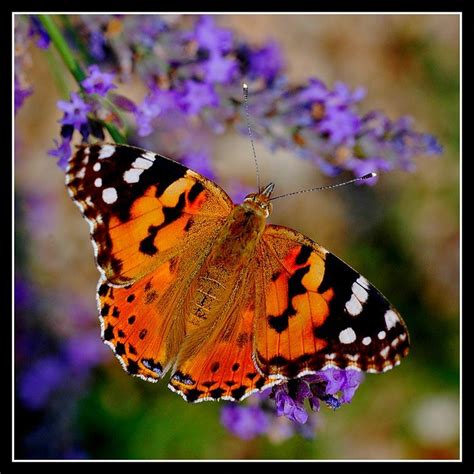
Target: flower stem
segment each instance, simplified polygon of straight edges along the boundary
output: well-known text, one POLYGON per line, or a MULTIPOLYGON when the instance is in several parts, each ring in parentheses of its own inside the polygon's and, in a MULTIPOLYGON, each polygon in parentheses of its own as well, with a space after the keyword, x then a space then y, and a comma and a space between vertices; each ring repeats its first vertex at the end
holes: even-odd
POLYGON ((48 48, 45 52, 46 58, 49 64, 49 68, 51 72, 57 88, 63 100, 68 100, 69 96, 69 86, 68 82, 62 73, 62 66, 56 52, 52 48, 48 48))
POLYGON ((50 15, 38 15, 39 19, 48 33, 51 39, 69 70, 79 84, 86 78, 86 74, 76 60, 65 39, 50 15))
MULTIPOLYGON (((86 74, 70 49, 63 35, 50 15, 41 15, 37 15, 48 34, 65 64, 81 88, 82 88, 81 82, 86 78, 86 74)), ((102 122, 103 126, 106 128, 113 140, 117 143, 126 143, 126 140, 124 136, 112 123, 102 122)))
POLYGON ((123 144, 127 143, 125 138, 118 130, 113 124, 103 121, 101 121, 102 125, 106 128, 115 143, 119 144, 123 144))

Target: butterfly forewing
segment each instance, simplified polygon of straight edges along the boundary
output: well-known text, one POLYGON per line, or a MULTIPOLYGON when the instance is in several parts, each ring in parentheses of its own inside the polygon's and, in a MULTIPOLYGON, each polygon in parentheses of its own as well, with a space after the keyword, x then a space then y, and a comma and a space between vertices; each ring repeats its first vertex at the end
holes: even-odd
POLYGON ((193 245, 196 240, 206 241, 225 219, 233 205, 229 197, 210 181, 177 162, 138 148, 121 145, 99 145, 81 146, 70 161, 67 171, 67 186, 74 200, 89 223, 98 268, 111 284, 126 285, 139 279, 173 256, 184 241, 193 245))

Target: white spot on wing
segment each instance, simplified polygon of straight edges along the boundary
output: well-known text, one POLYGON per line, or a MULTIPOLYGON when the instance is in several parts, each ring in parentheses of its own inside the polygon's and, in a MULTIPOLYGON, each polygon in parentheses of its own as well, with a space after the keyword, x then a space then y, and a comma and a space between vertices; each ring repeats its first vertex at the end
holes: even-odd
POLYGON ((391 346, 387 346, 382 350, 381 350, 380 354, 381 354, 383 358, 387 358, 389 353, 390 347, 391 346))
POLYGON ((339 339, 341 343, 345 344, 349 344, 355 341, 356 339, 356 335, 353 329, 349 327, 340 332, 339 335, 339 339))
POLYGON ((408 336, 404 333, 402 334, 400 334, 399 337, 400 341, 404 341, 407 337, 408 336))
POLYGON ((101 187, 102 185, 102 179, 100 178, 96 178, 94 182, 95 187, 101 187))
POLYGON ((396 325, 399 321, 399 317, 398 316, 393 310, 389 309, 390 310, 387 310, 384 316, 386 324, 388 330, 396 326, 396 325))
POLYGON ((99 159, 103 159, 108 158, 114 154, 115 150, 115 146, 111 145, 103 145, 101 149, 98 157, 99 159))
POLYGON ((386 336, 386 332, 384 331, 380 331, 377 336, 380 340, 383 340, 386 336))
POLYGON ((132 183, 136 183, 139 181, 141 173, 143 172, 143 169, 137 169, 133 168, 126 171, 123 176, 124 181, 131 184, 132 183))
POLYGON ((85 177, 86 169, 84 166, 75 176, 77 177, 75 178, 83 179, 85 177))
POLYGON ((335 359, 336 358, 336 354, 334 353, 330 353, 332 354, 326 354, 325 357, 326 359, 331 360, 335 359))
POLYGON ((117 199, 118 198, 117 193, 115 188, 110 187, 105 189, 102 192, 102 198, 105 203, 110 204, 114 203, 117 199))
POLYGON ((100 171, 101 167, 101 163, 97 162, 96 162, 93 167, 93 170, 97 172, 100 171))
POLYGON ((369 289, 370 284, 369 283, 366 278, 362 277, 364 276, 359 276, 359 277, 356 281, 357 283, 366 289, 369 289))
POLYGON ((367 346, 368 345, 371 343, 371 337, 367 337, 369 336, 362 338, 362 344, 367 346))
POLYGON ((150 152, 147 152, 143 153, 142 157, 146 159, 147 160, 151 160, 149 161, 154 162, 156 157, 156 155, 154 153, 150 152))
POLYGON ((361 303, 363 303, 367 301, 368 297, 368 293, 365 288, 360 285, 357 281, 353 283, 352 287, 352 291, 353 293, 361 303))
POLYGON ((349 314, 353 316, 356 316, 361 313, 362 309, 362 305, 361 304, 357 298, 356 295, 352 294, 350 299, 347 303, 346 301, 345 307, 349 314))
POLYGON ((348 354, 347 353, 346 357, 348 360, 356 362, 359 358, 359 354, 352 355, 348 354))
POLYGON ((145 170, 149 168, 153 165, 153 162, 149 160, 142 157, 138 157, 132 164, 133 167, 137 169, 140 169, 145 170))

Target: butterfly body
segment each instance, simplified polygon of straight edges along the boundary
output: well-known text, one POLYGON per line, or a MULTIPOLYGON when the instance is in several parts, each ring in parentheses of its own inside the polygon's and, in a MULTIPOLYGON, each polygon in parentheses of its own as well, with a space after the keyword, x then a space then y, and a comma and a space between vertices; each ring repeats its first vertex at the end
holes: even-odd
POLYGON ((111 347, 128 373, 155 382, 171 371, 170 388, 189 401, 228 399, 240 400, 255 392, 285 380, 332 367, 378 372, 389 370, 408 352, 408 332, 398 312, 366 279, 325 249, 301 234, 286 227, 265 224, 271 209, 270 199, 273 183, 258 193, 247 196, 242 204, 235 206, 225 192, 212 182, 172 160, 138 148, 107 144, 81 147, 71 159, 67 173, 67 188, 89 224, 98 268, 101 273, 97 298, 104 342, 111 347))

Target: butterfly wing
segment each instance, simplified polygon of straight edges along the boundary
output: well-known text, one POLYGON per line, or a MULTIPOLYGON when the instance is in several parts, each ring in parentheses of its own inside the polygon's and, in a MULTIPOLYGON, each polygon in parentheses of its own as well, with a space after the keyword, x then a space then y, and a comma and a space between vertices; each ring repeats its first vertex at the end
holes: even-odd
POLYGON ((206 324, 196 330, 209 335, 200 346, 199 350, 189 351, 187 347, 198 334, 192 333, 184 342, 181 350, 191 354, 182 359, 178 355, 178 363, 170 380, 169 388, 178 393, 188 402, 198 402, 206 400, 217 400, 222 399, 236 401, 242 400, 254 392, 262 390, 280 382, 264 376, 257 370, 253 360, 253 331, 255 308, 255 294, 254 265, 248 269, 249 280, 245 290, 245 296, 239 295, 240 303, 236 305, 236 309, 219 321, 219 327, 206 327, 206 324))
POLYGON ((81 146, 70 161, 67 172, 67 185, 70 193, 89 224, 98 268, 101 273, 97 297, 101 321, 103 340, 112 348, 126 370, 133 375, 152 381, 161 377, 173 361, 185 336, 186 326, 183 304, 186 292, 199 267, 211 248, 213 240, 234 205, 225 192, 212 182, 172 160, 128 145, 101 145, 81 146))
POLYGON ((233 207, 233 203, 224 191, 208 179, 172 160, 148 151, 123 145, 82 145, 71 159, 67 168, 66 181, 69 192, 89 224, 98 268, 107 281, 117 286, 123 286, 133 283, 179 253, 184 247, 209 240, 233 207))
POLYGON ((387 371, 399 363, 401 358, 407 354, 409 345, 408 333, 402 318, 381 293, 363 277, 338 258, 301 234, 285 227, 268 225, 263 235, 258 253, 260 271, 257 276, 257 301, 263 302, 257 307, 255 325, 255 361, 260 370, 268 376, 279 378, 292 378, 320 370, 327 366, 348 367, 369 372, 387 371))

